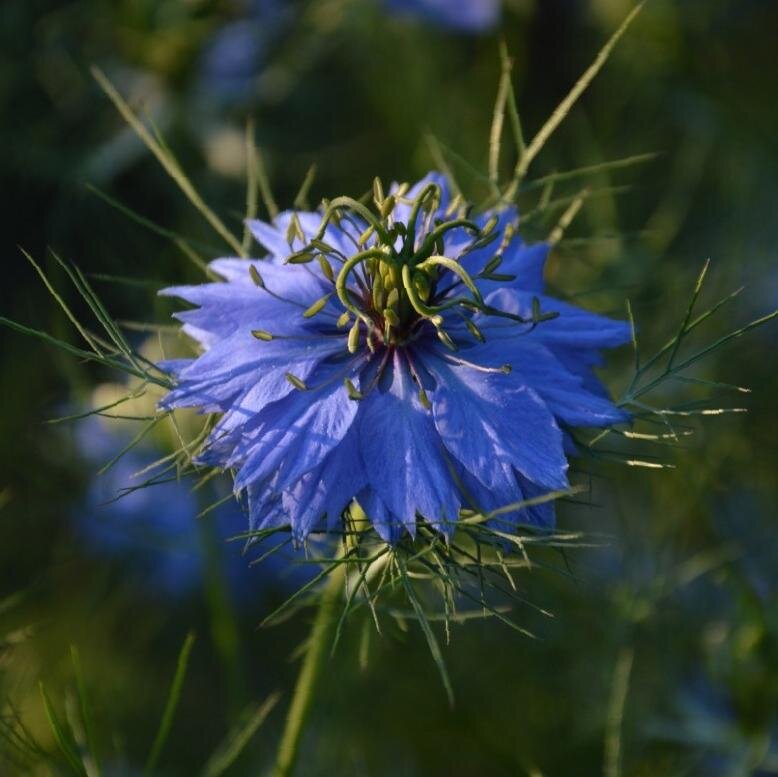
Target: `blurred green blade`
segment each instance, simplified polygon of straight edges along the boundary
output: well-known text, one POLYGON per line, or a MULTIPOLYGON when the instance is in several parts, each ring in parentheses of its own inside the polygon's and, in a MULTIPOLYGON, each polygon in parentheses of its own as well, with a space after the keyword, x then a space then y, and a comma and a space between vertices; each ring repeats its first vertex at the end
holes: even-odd
POLYGON ((453 689, 439 644, 420 602, 408 578, 407 569, 403 563, 402 568, 402 582, 409 600, 418 619, 434 661, 438 669, 449 703, 453 708, 454 702, 454 696, 453 689))
POLYGON ((82 775, 86 777, 87 773, 76 752, 75 746, 71 735, 63 726, 59 719, 49 696, 42 681, 38 683, 40 692, 43 701, 47 719, 60 751, 66 760, 74 774, 82 775))
POLYGON ((80 711, 85 733, 88 752, 91 759, 90 777, 97 777, 101 774, 97 750, 93 716, 86 689, 79 653, 75 645, 71 645, 71 658, 74 670, 80 711))
POLYGON ((281 692, 273 692, 244 723, 237 726, 226 738, 213 754, 207 763, 202 773, 202 777, 219 777, 230 767, 239 756, 281 698, 281 692))
POLYGON ((169 735, 180 698, 182 687, 186 674, 190 655, 195 639, 194 633, 190 632, 185 639, 178 657, 177 665, 166 704, 161 721, 144 769, 144 774, 148 775, 153 771, 169 735))

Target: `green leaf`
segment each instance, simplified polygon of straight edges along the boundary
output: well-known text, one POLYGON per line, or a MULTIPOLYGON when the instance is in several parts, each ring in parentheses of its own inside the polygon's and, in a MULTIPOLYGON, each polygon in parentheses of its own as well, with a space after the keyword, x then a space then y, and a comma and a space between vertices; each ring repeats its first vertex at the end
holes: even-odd
POLYGON ((211 756, 202 772, 202 777, 220 777, 236 760, 281 698, 281 694, 277 692, 272 694, 242 723, 238 724, 211 756))
POLYGON ((49 696, 45 689, 43 682, 39 682, 39 688, 48 721, 60 751, 75 774, 86 776, 87 774, 83 764, 77 754, 76 748, 71 734, 63 725, 59 719, 49 696))
POLYGON ((97 754, 95 730, 91 707, 88 698, 79 654, 76 646, 72 645, 70 650, 76 683, 80 711, 85 733, 87 750, 92 762, 93 767, 90 771, 90 777, 99 777, 100 773, 99 759, 97 754))
POLYGON ((591 66, 586 70, 529 144, 517 167, 515 175, 515 180, 521 180, 526 173, 531 163, 567 115, 573 106, 588 87, 607 61, 616 45, 645 5, 646 0, 635 6, 612 36, 599 52, 591 66))
POLYGON ((93 66, 92 73, 94 78, 125 120, 154 155, 168 174, 172 178, 192 204, 203 216, 210 225, 238 255, 243 256, 244 252, 240 243, 230 232, 219 217, 209 208, 186 175, 168 147, 161 143, 159 138, 155 138, 144 125, 101 70, 93 66))
POLYGON ((153 771, 169 735, 180 697, 183 684, 186 674, 190 655, 195 639, 194 633, 190 632, 185 639, 178 657, 177 665, 162 718, 144 769, 144 774, 148 775, 153 771))
POLYGON ((454 705, 454 695, 440 646, 408 577, 407 570, 402 561, 400 561, 402 572, 401 576, 403 585, 409 600, 418 619, 428 644, 431 654, 439 672, 450 706, 454 705))

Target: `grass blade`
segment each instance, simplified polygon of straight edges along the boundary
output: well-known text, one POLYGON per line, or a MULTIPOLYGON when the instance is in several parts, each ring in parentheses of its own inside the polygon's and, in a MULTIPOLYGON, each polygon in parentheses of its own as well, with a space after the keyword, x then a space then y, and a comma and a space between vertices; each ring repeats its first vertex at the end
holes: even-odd
POLYGON ((559 183, 590 175, 594 175, 649 162, 658 158, 661 154, 654 152, 650 152, 586 166, 566 171, 553 173, 532 180, 525 185, 524 190, 528 191, 536 188, 540 188, 550 183, 559 183))
POLYGON ((453 196, 461 195, 461 188, 456 180, 453 171, 447 161, 444 154, 439 141, 433 134, 428 132, 425 137, 428 148, 436 169, 440 170, 445 176, 450 185, 453 196))
POLYGON ((604 748, 605 751, 603 777, 620 777, 621 773, 622 749, 622 724, 632 669, 634 654, 632 648, 624 648, 620 653, 615 665, 606 728, 604 748))
POLYGON ((408 578, 407 569, 403 563, 398 559, 401 566, 401 575, 403 585, 409 600, 418 619, 434 661, 438 669, 449 703, 453 708, 454 702, 453 690, 440 647, 422 606, 408 578))
POLYGON ((177 665, 162 718, 144 769, 144 774, 148 775, 153 771, 169 735, 180 698, 183 683, 187 670, 190 655, 195 639, 194 633, 190 632, 185 639, 178 657, 177 665))
POLYGON ((91 762, 90 776, 100 777, 100 771, 99 760, 96 747, 96 739, 93 718, 88 698, 79 654, 76 645, 71 645, 71 659, 73 665, 80 711, 84 729, 88 754, 91 762))
POLYGON ((94 78, 125 120, 154 155, 168 174, 174 181, 196 209, 201 213, 214 230, 238 255, 243 256, 241 245, 215 213, 208 207, 168 148, 164 146, 154 137, 105 75, 99 68, 93 67, 91 71, 94 78))
POLYGON ((253 118, 249 118, 246 123, 245 146, 247 174, 246 193, 246 208, 243 237, 241 246, 244 255, 248 256, 252 239, 252 235, 249 225, 249 221, 257 218, 258 202, 258 168, 257 153, 254 141, 255 130, 253 118))
POLYGON ((508 98, 508 93, 511 87, 511 61, 504 52, 505 46, 501 44, 502 66, 494 108, 490 132, 488 170, 489 180, 494 193, 499 194, 498 186, 499 178, 499 160, 506 105, 508 98))
POLYGON ((185 253, 184 246, 197 257, 197 266, 202 268, 206 266, 204 260, 192 250, 191 245, 196 245, 202 250, 211 253, 218 253, 220 249, 216 246, 201 241, 191 240, 174 231, 162 227, 102 190, 90 183, 85 183, 86 189, 120 212, 120 213, 149 231, 171 241, 185 253))
MULTIPOLYGON (((506 106, 513 136, 516 147, 517 163, 521 161, 526 151, 526 145, 514 91, 511 83, 509 81, 507 93, 507 104, 506 106)), ((501 47, 501 58, 503 62, 503 67, 512 70, 512 62, 509 58, 507 49, 504 44, 501 47)))
POLYGON ((268 174, 265 166, 263 157, 255 141, 255 129, 252 121, 247 127, 247 136, 246 140, 248 149, 250 149, 249 156, 250 163, 253 168, 252 176, 254 175, 259 188, 259 192, 265 207, 272 221, 279 215, 279 208, 273 196, 268 174))
POLYGON ((699 296, 710 265, 710 257, 705 262, 703 267, 698 277, 683 320, 675 337, 668 361, 667 370, 671 369, 684 336, 687 332, 687 328, 690 320, 697 300, 699 296))
POLYGON ((293 202, 294 208, 302 210, 308 210, 308 195, 316 175, 317 171, 317 166, 315 162, 309 168, 298 192, 293 202))
POLYGON ((49 292, 60 306, 68 318, 87 343, 97 355, 101 355, 101 351, 93 339, 89 334, 81 325, 64 300, 54 288, 43 271, 28 252, 20 247, 22 253, 39 275, 49 292))
POLYGON ((131 441, 98 470, 98 475, 102 475, 110 469, 128 452, 141 442, 150 431, 162 420, 167 417, 168 413, 164 413, 154 417, 144 425, 142 429, 133 437, 131 441))
POLYGON ((591 66, 584 73, 531 141, 517 166, 514 178, 519 181, 523 178, 532 162, 567 115, 573 106, 588 87, 607 61, 612 51, 644 6, 646 0, 642 0, 628 15, 617 30, 599 52, 591 66))
POLYGON ((235 761, 260 727, 281 698, 280 692, 275 692, 268 697, 248 719, 245 723, 232 732, 211 756, 202 772, 202 777, 220 777, 235 761))
POLYGON ((552 246, 556 245, 563 237, 566 231, 579 212, 589 194, 588 188, 575 197, 575 198, 564 212, 546 241, 552 246))
POLYGON ((0 316, 0 326, 4 326, 26 335, 34 337, 63 350, 76 357, 89 361, 95 362, 114 369, 119 369, 133 376, 144 379, 155 384, 170 389, 171 382, 153 377, 134 367, 106 356, 99 356, 93 352, 84 350, 52 336, 45 332, 31 328, 7 318, 0 316))
POLYGON ((70 734, 63 726, 59 719, 49 696, 45 689, 43 682, 39 682, 39 688, 48 721, 60 751, 75 774, 86 776, 86 772, 84 767, 78 756, 70 734))

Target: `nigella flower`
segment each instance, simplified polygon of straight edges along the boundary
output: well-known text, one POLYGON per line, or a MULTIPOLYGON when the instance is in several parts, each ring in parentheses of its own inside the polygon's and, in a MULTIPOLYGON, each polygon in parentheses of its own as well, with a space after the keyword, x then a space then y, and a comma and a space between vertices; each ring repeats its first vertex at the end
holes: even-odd
MULTIPOLYGON (((471 217, 461 197, 451 198, 445 178, 432 174, 414 186, 394 186, 386 197, 377 180, 374 195, 378 214, 345 196, 327 203, 323 213, 286 212, 272 223, 250 222, 252 233, 269 254, 265 260, 218 259, 210 265, 225 281, 163 290, 199 307, 175 315, 204 351, 198 358, 164 363, 178 384, 162 401, 163 408, 194 407, 220 416, 199 458, 201 463, 235 471, 234 490, 247 493, 252 528, 290 526, 299 540, 313 531, 338 526, 341 513, 355 497, 383 539, 394 543, 405 530, 413 536, 419 517, 449 536, 463 508, 484 513, 567 486, 567 427, 603 427, 627 420, 591 372, 601 362, 600 349, 625 343, 629 326, 544 296, 543 270, 549 246, 525 244, 518 235, 518 215, 513 206, 471 217)), ((553 525, 553 508, 547 502, 500 516, 503 524, 553 525)))
POLYGON ((201 85, 207 93, 208 99, 216 99, 226 102, 245 99, 250 97, 259 73, 273 43, 281 34, 290 16, 290 8, 278 0, 251 0, 243 5, 242 12, 236 18, 217 30, 205 46, 201 63, 201 85))
MULTIPOLYGON (((242 555, 240 543, 228 541, 245 530, 245 516, 234 499, 221 504, 205 516, 198 515, 203 508, 189 483, 165 477, 160 480, 155 462, 165 455, 158 447, 145 441, 129 450, 106 472, 92 480, 83 501, 73 508, 71 516, 74 532, 86 552, 95 557, 112 559, 124 567, 147 593, 177 599, 187 598, 202 588, 208 575, 207 535, 212 533, 216 546, 211 571, 221 576, 234 602, 249 607, 268 589, 281 585, 293 588, 307 582, 313 574, 310 566, 290 563, 287 553, 266 554, 267 548, 258 549, 258 555, 267 555, 260 564, 250 566, 251 557, 242 555)), ((132 435, 107 423, 104 419, 93 416, 77 425, 75 442, 79 452, 92 467, 104 463, 130 442, 132 435)))
POLYGON ((499 24, 501 13, 500 0, 386 0, 388 9, 393 12, 413 15, 425 21, 465 32, 484 32, 494 28, 499 24))

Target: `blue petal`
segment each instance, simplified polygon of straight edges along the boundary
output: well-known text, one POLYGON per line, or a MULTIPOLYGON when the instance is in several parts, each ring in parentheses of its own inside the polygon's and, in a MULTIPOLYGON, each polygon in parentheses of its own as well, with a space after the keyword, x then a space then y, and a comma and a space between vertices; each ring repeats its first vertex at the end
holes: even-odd
POLYGON ((416 526, 414 520, 407 524, 389 510, 374 490, 370 488, 365 488, 357 495, 357 500, 379 535, 383 541, 393 545, 399 541, 404 531, 407 530, 411 536, 415 537, 416 526))
POLYGON ((197 359, 190 362, 178 375, 179 385, 161 400, 160 406, 164 408, 201 406, 208 411, 230 409, 238 396, 248 403, 245 410, 255 413, 269 402, 279 400, 293 389, 285 378, 285 373, 290 370, 304 381, 322 360, 343 350, 342 339, 320 337, 312 339, 260 341, 253 337, 249 331, 240 331, 219 342, 197 359))
POLYGON ((330 453, 319 466, 302 476, 299 481, 282 494, 282 506, 289 516, 296 539, 304 540, 317 525, 323 517, 327 517, 328 528, 334 528, 343 510, 366 483, 366 475, 361 465, 356 434, 353 427, 334 451, 330 453))
POLYGON ((275 225, 264 222, 260 220, 248 220, 246 223, 257 242, 272 256, 276 258, 281 258, 288 257, 293 250, 286 239, 285 234, 280 231, 275 225))
MULTIPOLYGON (((273 224, 268 224, 259 220, 252 220, 247 222, 250 230, 259 243, 278 261, 283 261, 293 252, 301 250, 319 232, 323 217, 321 212, 285 211, 277 216, 273 224), (306 240, 295 237, 290 245, 286 238, 293 215, 295 215, 306 240)), ((343 220, 339 229, 328 223, 322 238, 329 245, 347 256, 358 250, 356 243, 365 226, 360 218, 351 216, 352 223, 343 220)))
POLYGON ((515 280, 506 284, 537 294, 542 294, 545 288, 544 275, 544 270, 551 247, 546 243, 538 243, 531 245, 525 245, 520 239, 515 238, 503 254, 503 262, 495 272, 508 274, 517 276, 515 280))
MULTIPOLYGON (((558 318, 542 322, 525 336, 548 344, 579 348, 595 348, 616 347, 629 341, 631 336, 629 323, 608 318, 546 296, 521 290, 504 288, 491 293, 486 299, 487 303, 502 311, 531 318, 533 297, 538 297, 542 312, 559 312, 558 318)), ((512 336, 522 330, 518 327, 490 315, 477 317, 478 324, 487 335, 502 337, 512 336)))
POLYGON ((435 424, 448 450, 487 486, 497 485, 503 479, 505 467, 513 467, 529 479, 551 489, 567 486, 566 470, 568 465, 563 452, 561 432, 551 413, 535 391, 518 383, 512 375, 486 373, 463 366, 454 366, 443 358, 430 353, 424 356, 424 364, 436 380, 437 385, 431 397, 435 424))
MULTIPOLYGON (((555 499, 544 502, 527 507, 522 510, 522 520, 530 524, 545 528, 553 529, 555 525, 555 499)), ((519 484, 524 494, 524 498, 528 500, 545 495, 549 491, 522 477, 519 473, 518 478, 519 484)))
POLYGON ((337 375, 344 370, 342 365, 324 365, 311 378, 322 386, 305 392, 296 390, 283 399, 269 405, 250 422, 232 453, 227 465, 240 467, 234 485, 237 492, 253 482, 263 480, 277 471, 277 490, 283 490, 322 462, 326 455, 342 441, 356 415, 358 403, 350 399, 337 375))
MULTIPOLYGON (((460 477, 469 497, 468 504, 483 514, 519 503, 547 492, 531 483, 516 472, 511 472, 499 488, 487 488, 472 474, 463 469, 460 473, 460 477)), ((495 516, 489 520, 488 525, 500 531, 514 531, 520 525, 526 525, 552 528, 554 524, 554 501, 528 506, 495 516)))
POLYGON ((412 526, 417 511, 436 526, 451 526, 457 518, 461 500, 446 464, 445 453, 429 412, 422 407, 417 398, 417 393, 403 356, 395 351, 388 388, 377 387, 363 400, 359 429, 361 454, 370 484, 387 508, 408 527, 412 526))
POLYGON ((221 258, 210 263, 210 268, 222 275, 230 282, 229 288, 234 290, 237 282, 248 289, 254 289, 263 301, 269 304, 280 301, 256 287, 248 268, 253 265, 260 274, 267 289, 286 300, 302 305, 307 306, 327 291, 331 291, 331 284, 319 275, 308 271, 308 266, 281 264, 267 261, 230 258, 221 258))
POLYGON ((276 494, 264 483, 251 484, 246 490, 248 498, 249 516, 249 527, 251 531, 273 528, 279 528, 288 525, 288 520, 282 508, 280 493, 276 494))
POLYGON ((512 375, 516 381, 535 390, 555 416, 567 425, 598 427, 628 421, 630 416, 618 408, 607 398, 586 388, 582 377, 571 372, 555 356, 550 349, 526 335, 490 341, 485 344, 468 349, 464 353, 468 359, 488 367, 499 367, 507 362, 512 366, 512 375))
POLYGON ((216 260, 220 262, 241 262, 241 273, 249 282, 235 280, 228 283, 215 283, 167 288, 158 293, 163 296, 176 296, 201 307, 176 313, 174 317, 183 322, 187 331, 206 347, 238 330, 265 329, 276 335, 291 335, 325 322, 334 323, 340 310, 323 311, 313 323, 301 316, 305 309, 331 289, 322 280, 307 272, 294 272, 291 267, 278 268, 270 264, 259 265, 268 290, 259 289, 251 281, 248 272, 249 262, 244 260, 216 260))

